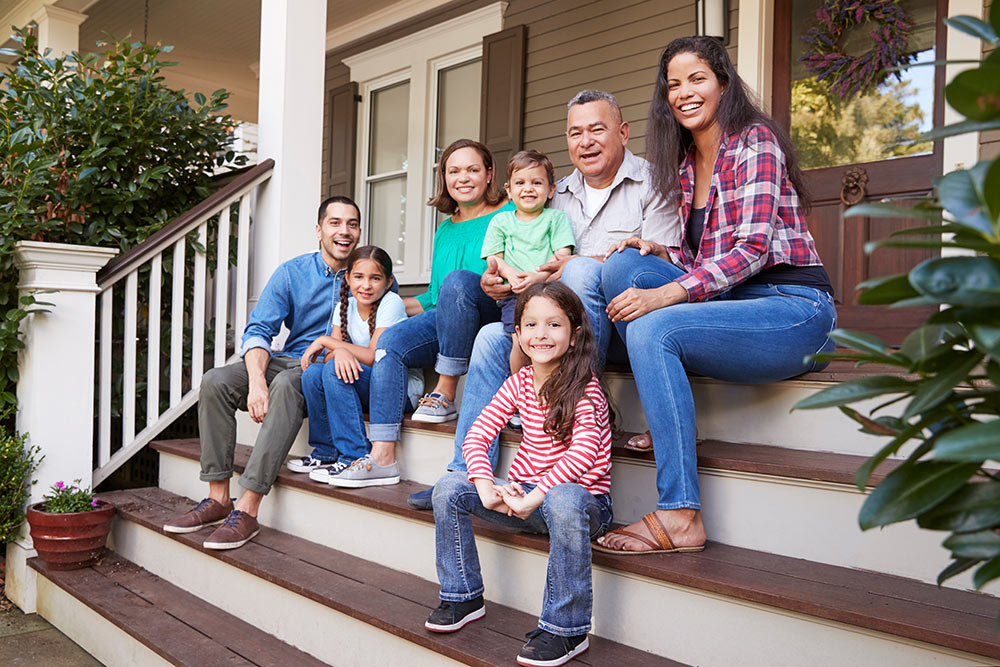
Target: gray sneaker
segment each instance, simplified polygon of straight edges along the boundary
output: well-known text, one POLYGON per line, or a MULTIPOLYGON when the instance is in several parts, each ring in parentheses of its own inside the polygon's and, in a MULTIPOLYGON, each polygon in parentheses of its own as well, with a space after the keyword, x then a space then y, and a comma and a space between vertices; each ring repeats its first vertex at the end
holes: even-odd
POLYGON ((334 476, 331 476, 328 483, 334 487, 357 488, 372 486, 397 484, 400 480, 397 463, 395 462, 387 466, 379 466, 370 455, 366 456, 353 462, 347 469, 334 476))
POLYGON ((419 404, 412 416, 413 421, 431 423, 442 423, 456 419, 458 415, 454 403, 450 401, 442 394, 438 392, 427 394, 419 400, 419 404))

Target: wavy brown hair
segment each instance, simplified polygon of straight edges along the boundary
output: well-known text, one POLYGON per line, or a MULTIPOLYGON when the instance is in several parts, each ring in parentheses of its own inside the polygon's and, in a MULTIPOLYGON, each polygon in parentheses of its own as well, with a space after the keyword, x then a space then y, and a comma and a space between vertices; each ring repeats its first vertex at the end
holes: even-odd
POLYGON ((458 204, 448 191, 445 176, 445 172, 448 160, 455 151, 467 147, 475 149, 480 155, 483 161, 484 168, 491 173, 486 187, 485 200, 492 207, 506 200, 506 194, 498 188, 497 183, 498 176, 493 155, 487 147, 480 142, 470 139, 460 139, 451 143, 444 151, 441 156, 435 173, 436 195, 426 203, 445 214, 453 215, 458 209, 458 204))
MULTIPOLYGON (((575 421, 576 404, 583 398, 587 398, 586 388, 595 376, 596 343, 589 321, 579 298, 569 287, 558 281, 533 283, 519 295, 515 307, 515 321, 519 327, 524 309, 532 298, 545 298, 553 302, 568 318, 573 335, 570 347, 561 359, 557 368, 545 382, 537 394, 540 402, 549 409, 542 429, 558 442, 570 441, 575 421)), ((609 427, 615 431, 615 414, 608 400, 609 427)), ((601 382, 602 393, 607 397, 608 393, 601 382)))
MULTIPOLYGON (((341 339, 346 342, 353 342, 348 332, 348 301, 350 293, 348 278, 355 262, 364 259, 371 259, 380 265, 387 284, 386 291, 388 292, 393 275, 392 268, 392 260, 386 251, 374 245, 369 245, 355 248, 346 259, 346 269, 341 283, 340 294, 340 317, 341 339)), ((373 304, 368 318, 369 332, 370 336, 374 334, 378 307, 381 302, 381 298, 373 304)))
POLYGON ((789 178, 796 190, 803 210, 809 210, 809 197, 795 148, 787 132, 758 108, 721 42, 714 37, 684 37, 671 41, 661 55, 653 98, 650 108, 647 135, 647 158, 652 166, 653 186, 665 197, 674 197, 678 182, 679 167, 693 144, 693 135, 678 122, 668 99, 667 69, 671 60, 678 54, 691 53, 706 62, 724 89, 717 110, 718 121, 724 135, 740 134, 754 125, 764 125, 774 134, 785 157, 785 165, 789 178))

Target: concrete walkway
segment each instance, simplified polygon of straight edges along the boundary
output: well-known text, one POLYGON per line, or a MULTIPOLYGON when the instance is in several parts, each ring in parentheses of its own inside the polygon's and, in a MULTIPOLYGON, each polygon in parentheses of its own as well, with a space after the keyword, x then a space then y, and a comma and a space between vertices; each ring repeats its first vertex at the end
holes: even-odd
POLYGON ((7 667, 38 667, 43 665, 47 667, 84 667, 101 666, 99 662, 42 618, 36 614, 25 614, 6 599, 2 593, 2 580, 0 580, 0 665, 7 667))

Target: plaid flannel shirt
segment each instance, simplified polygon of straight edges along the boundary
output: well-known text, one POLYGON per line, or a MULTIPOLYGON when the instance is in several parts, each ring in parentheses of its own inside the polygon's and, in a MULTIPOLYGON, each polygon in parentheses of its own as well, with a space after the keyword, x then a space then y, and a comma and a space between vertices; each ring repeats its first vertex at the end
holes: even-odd
MULTIPOLYGON (((753 125, 741 134, 723 135, 716 160, 706 207, 708 211, 697 255, 693 256, 686 242, 686 224, 680 246, 668 249, 672 260, 688 272, 675 281, 687 290, 690 302, 707 300, 730 289, 763 270, 781 263, 797 266, 822 265, 804 217, 796 190, 788 177, 784 156, 776 137, 765 125, 753 125)), ((679 202, 682 221, 689 219, 694 189, 694 153, 692 149, 681 164, 679 179, 679 202)))

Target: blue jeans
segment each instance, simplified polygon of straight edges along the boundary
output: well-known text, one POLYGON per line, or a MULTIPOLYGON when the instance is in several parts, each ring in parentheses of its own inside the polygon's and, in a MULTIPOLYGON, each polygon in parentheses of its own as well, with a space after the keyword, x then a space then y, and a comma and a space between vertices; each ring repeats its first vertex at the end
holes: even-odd
MULTIPOLYGON (((739 383, 765 383, 784 379, 826 366, 803 360, 809 354, 834 350, 835 344, 828 334, 836 327, 836 314, 832 297, 819 289, 799 285, 741 284, 707 302, 681 303, 648 313, 630 322, 614 323, 626 343, 637 388, 651 432, 657 466, 658 509, 700 508, 695 441, 695 411, 688 373, 739 383)), ((609 301, 629 287, 644 289, 664 286, 684 274, 684 270, 659 258, 630 249, 608 258, 602 272, 602 284, 609 301)))
POLYGON ((372 402, 370 414, 370 434, 373 441, 398 442, 404 412, 407 405, 407 369, 433 366, 441 375, 458 376, 467 372, 475 334, 484 323, 499 321, 500 307, 481 290, 479 273, 456 269, 447 275, 439 291, 436 308, 417 315, 386 329, 378 340, 372 377, 372 402))
MULTIPOLYGON (((473 483, 461 472, 452 472, 441 478, 434 487, 432 498, 436 532, 436 560, 442 600, 459 602, 471 600, 483 594, 484 588, 470 515, 475 515, 498 525, 549 535, 550 547, 542 611, 537 627, 560 636, 575 636, 590 632, 592 610, 591 541, 605 533, 612 521, 612 504, 610 495, 594 496, 578 484, 560 484, 550 489, 540 507, 526 520, 484 508, 473 483)), ((527 492, 535 485, 522 484, 527 492)))
POLYGON ((611 324, 606 311, 607 301, 601 286, 602 269, 603 263, 590 257, 579 256, 571 259, 565 266, 560 278, 561 282, 572 289, 580 297, 594 334, 597 351, 596 367, 599 373, 604 370, 612 331, 611 324))
POLYGON ((313 457, 323 460, 342 460, 349 463, 361 458, 371 450, 371 444, 366 436, 362 410, 368 407, 372 376, 372 368, 362 364, 362 372, 354 383, 345 382, 336 376, 335 365, 332 360, 327 363, 312 363, 302 374, 301 383, 309 418, 309 442, 314 447, 313 457))

